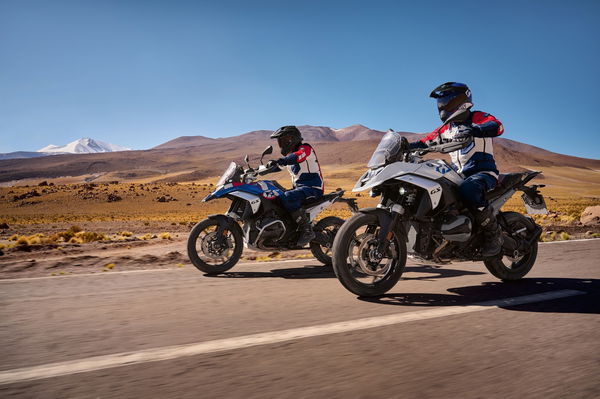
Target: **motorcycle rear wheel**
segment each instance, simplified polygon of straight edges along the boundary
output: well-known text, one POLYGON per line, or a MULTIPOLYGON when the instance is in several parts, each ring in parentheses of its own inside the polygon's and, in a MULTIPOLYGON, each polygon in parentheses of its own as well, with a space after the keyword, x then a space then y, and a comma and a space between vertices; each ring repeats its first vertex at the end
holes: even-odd
POLYGON ((327 245, 323 245, 314 241, 310 242, 310 251, 317 260, 325 265, 331 265, 332 261, 332 249, 334 240, 337 233, 344 222, 344 220, 338 217, 330 216, 322 219, 316 224, 313 230, 318 233, 319 232, 324 233, 328 238, 327 245))
POLYGON ((209 275, 222 273, 232 268, 240 259, 243 249, 243 237, 239 225, 230 226, 224 231, 226 247, 218 247, 218 243, 216 233, 219 221, 213 218, 207 218, 194 226, 190 233, 187 244, 188 257, 195 267, 209 275))
MULTIPOLYGON (((484 259, 484 263, 489 272, 496 277, 504 281, 512 281, 521 279, 530 271, 536 261, 538 250, 538 241, 534 241, 527 253, 521 254, 515 258, 502 255, 488 259, 484 259)), ((525 228, 526 230, 521 233, 522 235, 521 239, 530 239, 536 228, 535 223, 528 218, 521 214, 516 212, 503 212, 503 216, 508 226, 508 231, 504 231, 512 236, 519 230, 525 228)))
POLYGON ((377 215, 368 213, 357 213, 350 218, 342 225, 335 238, 333 248, 333 268, 336 275, 343 286, 351 292, 359 296, 368 297, 381 295, 390 290, 399 280, 404 270, 406 262, 406 239, 400 232, 395 231, 386 256, 380 259, 373 254, 378 245, 377 236, 380 227, 377 215), (383 264, 384 259, 388 261, 383 264))

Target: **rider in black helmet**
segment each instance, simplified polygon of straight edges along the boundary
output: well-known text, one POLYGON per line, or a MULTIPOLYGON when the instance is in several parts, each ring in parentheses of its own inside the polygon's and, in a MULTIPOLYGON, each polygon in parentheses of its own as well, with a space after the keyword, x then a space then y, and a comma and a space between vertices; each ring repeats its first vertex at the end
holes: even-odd
POLYGON ((487 113, 479 111, 470 111, 473 105, 471 92, 466 84, 455 82, 446 82, 433 90, 429 96, 437 100, 437 106, 440 118, 444 124, 419 141, 411 143, 411 148, 422 148, 450 140, 465 142, 464 148, 451 153, 451 158, 456 169, 465 179, 459 188, 461 196, 474 215, 477 223, 483 231, 485 239, 482 251, 483 256, 488 257, 497 255, 501 250, 502 241, 501 230, 485 197, 486 192, 493 189, 497 185, 498 173, 493 154, 493 138, 502 134, 504 130, 502 124, 493 116, 487 113))
POLYGON ((296 126, 283 126, 274 132, 269 138, 277 140, 283 157, 268 163, 266 167, 280 170, 279 166, 286 166, 292 178, 293 189, 284 192, 281 198, 284 207, 296 222, 301 233, 298 243, 299 246, 304 246, 316 237, 310 223, 310 218, 302 208, 303 203, 308 199, 319 199, 323 194, 324 184, 316 153, 310 144, 304 143, 300 132, 296 126))

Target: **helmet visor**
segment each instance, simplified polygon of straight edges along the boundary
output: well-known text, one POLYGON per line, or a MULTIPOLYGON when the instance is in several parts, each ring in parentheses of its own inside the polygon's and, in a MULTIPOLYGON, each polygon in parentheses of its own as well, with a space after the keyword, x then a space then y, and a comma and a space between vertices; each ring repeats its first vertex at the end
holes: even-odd
POLYGON ((290 135, 284 135, 286 136, 278 137, 277 140, 278 144, 280 148, 287 148, 291 146, 293 139, 294 138, 290 135))
POLYGON ((446 92, 446 95, 442 97, 438 97, 437 100, 437 104, 438 110, 442 110, 446 108, 452 99, 456 98, 456 95, 448 95, 446 92))

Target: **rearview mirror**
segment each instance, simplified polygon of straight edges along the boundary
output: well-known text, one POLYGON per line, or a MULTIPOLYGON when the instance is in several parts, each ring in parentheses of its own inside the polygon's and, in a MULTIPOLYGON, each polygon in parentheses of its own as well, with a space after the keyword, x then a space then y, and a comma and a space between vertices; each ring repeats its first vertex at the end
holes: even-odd
POLYGON ((263 152, 261 155, 260 162, 261 166, 263 163, 262 161, 264 156, 272 153, 273 152, 273 148, 270 144, 263 152))
POLYGON ((249 157, 247 153, 244 158, 244 162, 245 162, 248 168, 249 170, 250 168, 249 161, 249 157))

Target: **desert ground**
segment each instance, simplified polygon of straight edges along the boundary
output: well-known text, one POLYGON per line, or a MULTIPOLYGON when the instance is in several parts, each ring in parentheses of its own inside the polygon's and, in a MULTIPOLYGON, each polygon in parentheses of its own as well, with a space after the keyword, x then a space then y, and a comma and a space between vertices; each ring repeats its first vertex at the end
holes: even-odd
MULTIPOLYGON (((218 175, 193 182, 180 183, 174 182, 104 181, 85 182, 81 176, 76 184, 72 178, 58 178, 35 182, 26 180, 19 185, 0 188, 0 252, 0 278, 14 278, 28 276, 56 276, 81 273, 109 273, 113 271, 155 268, 191 267, 185 252, 185 240, 192 226, 208 215, 226 211, 229 201, 219 200, 203 203, 202 199, 213 190, 218 175)), ((550 212, 548 216, 536 216, 537 221, 544 226, 543 240, 561 240, 598 237, 600 232, 598 225, 584 225, 579 221, 582 211, 589 206, 600 205, 600 184, 582 184, 577 173, 566 168, 556 168, 538 181, 548 186, 542 189, 550 212)), ((339 168, 324 166, 327 189, 332 190, 339 188, 347 190, 346 196, 356 197, 361 207, 372 206, 378 200, 349 191, 365 166, 352 165, 339 168)), ((241 261, 271 261, 310 257, 308 251, 294 251, 282 253, 271 253, 246 251, 241 261)), ((351 212, 342 204, 336 204, 320 216, 332 215, 347 218, 351 212)), ((505 205, 505 210, 525 211, 520 199, 517 194, 505 205)), ((290 184, 287 172, 281 172, 272 176, 285 186, 290 184)))

